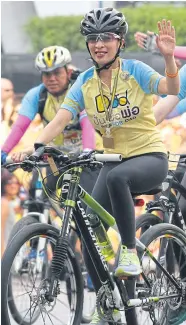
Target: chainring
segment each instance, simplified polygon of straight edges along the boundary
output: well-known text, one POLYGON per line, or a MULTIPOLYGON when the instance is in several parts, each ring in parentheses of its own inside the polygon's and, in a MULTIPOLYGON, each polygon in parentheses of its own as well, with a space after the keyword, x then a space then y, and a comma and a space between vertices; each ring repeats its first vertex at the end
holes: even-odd
POLYGON ((97 294, 96 305, 98 314, 100 318, 106 322, 114 322, 113 316, 114 308, 112 308, 107 306, 107 302, 108 298, 105 291, 105 288, 102 286, 99 290, 97 294))

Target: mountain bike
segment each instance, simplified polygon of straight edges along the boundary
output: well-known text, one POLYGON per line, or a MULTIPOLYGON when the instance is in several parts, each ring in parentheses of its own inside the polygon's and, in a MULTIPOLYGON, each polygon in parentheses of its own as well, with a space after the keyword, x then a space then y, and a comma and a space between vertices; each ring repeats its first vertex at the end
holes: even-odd
MULTIPOLYGON (((25 290, 21 298, 28 296, 28 306, 21 318, 27 318, 31 324, 38 320, 40 324, 80 324, 83 299, 83 292, 79 292, 81 288, 78 283, 77 276, 78 271, 74 253, 69 245, 70 225, 73 216, 83 240, 92 259, 95 270, 98 274, 102 285, 97 294, 96 303, 98 313, 101 318, 112 324, 116 323, 113 316, 115 310, 120 311, 122 316, 119 323, 123 322, 124 314, 131 310, 135 312, 136 307, 143 306, 149 313, 154 324, 164 324, 169 310, 178 308, 186 302, 186 283, 180 279, 179 273, 183 266, 179 262, 186 258, 186 236, 182 230, 172 224, 162 224, 152 227, 144 233, 140 240, 136 239, 138 253, 143 268, 147 258, 155 264, 155 268, 160 271, 157 277, 152 280, 144 267, 140 277, 140 286, 136 287, 134 299, 129 299, 124 281, 109 273, 109 269, 90 223, 89 218, 82 207, 81 200, 91 208, 107 226, 116 227, 114 218, 95 201, 79 184, 80 175, 83 167, 95 168, 95 166, 102 165, 104 161, 115 161, 119 163, 122 159, 120 155, 114 154, 97 155, 93 152, 86 155, 77 157, 74 161, 56 149, 46 146, 38 149, 30 158, 19 164, 25 170, 39 169, 39 161, 45 153, 52 157, 56 167, 55 173, 63 171, 61 178, 61 189, 66 181, 69 186, 67 196, 65 200, 65 210, 64 219, 60 231, 48 224, 34 224, 22 229, 12 240, 6 250, 2 260, 2 316, 4 325, 10 325, 11 321, 8 311, 8 285, 11 279, 14 260, 22 246, 26 246, 25 254, 29 253, 33 238, 40 237, 46 239, 45 254, 50 247, 52 254, 52 259, 40 277, 30 268, 26 275, 25 290), (163 265, 152 253, 152 248, 157 240, 160 244, 162 240, 166 242, 165 250, 172 243, 180 248, 180 258, 177 262, 175 274, 170 274, 166 268, 166 258, 163 265), (70 266, 71 271, 69 281, 72 291, 69 307, 69 312, 64 314, 63 310, 57 306, 59 298, 63 292, 64 284, 60 282, 60 276, 61 270, 70 266), (63 322, 58 315, 62 310, 63 316, 63 322)), ((59 203, 63 201, 63 196, 58 197, 59 203)), ((128 316, 127 325, 132 324, 128 316)))

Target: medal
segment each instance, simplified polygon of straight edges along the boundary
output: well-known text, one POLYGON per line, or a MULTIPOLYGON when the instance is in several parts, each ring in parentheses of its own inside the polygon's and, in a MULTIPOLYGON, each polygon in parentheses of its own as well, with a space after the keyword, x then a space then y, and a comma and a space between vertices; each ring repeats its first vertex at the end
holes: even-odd
POLYGON ((120 74, 120 78, 123 80, 127 80, 125 81, 129 80, 130 75, 129 74, 128 72, 123 72, 120 74))
POLYGON ((106 133, 103 137, 102 135, 103 142, 103 146, 106 148, 114 149, 114 139, 111 135, 111 132, 110 127, 106 127, 106 133))
POLYGON ((103 95, 103 93, 100 78, 98 78, 98 84, 102 101, 106 117, 108 123, 107 124, 105 135, 102 136, 103 142, 103 146, 106 148, 114 149, 114 138, 115 137, 111 136, 111 132, 110 128, 112 124, 111 125, 110 120, 111 118, 113 105, 115 97, 117 85, 119 73, 119 69, 118 67, 118 71, 114 81, 114 84, 112 93, 111 98, 111 102, 108 108, 106 107, 103 95))

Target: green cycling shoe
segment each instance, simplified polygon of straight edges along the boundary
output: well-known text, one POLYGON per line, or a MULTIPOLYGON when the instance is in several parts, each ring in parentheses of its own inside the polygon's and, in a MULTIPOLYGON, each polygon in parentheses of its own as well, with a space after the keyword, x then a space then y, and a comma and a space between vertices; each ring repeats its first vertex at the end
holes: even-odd
POLYGON ((121 246, 121 247, 118 266, 115 271, 115 276, 119 278, 125 277, 138 276, 142 271, 139 259, 136 252, 132 249, 128 249, 125 245, 121 246))

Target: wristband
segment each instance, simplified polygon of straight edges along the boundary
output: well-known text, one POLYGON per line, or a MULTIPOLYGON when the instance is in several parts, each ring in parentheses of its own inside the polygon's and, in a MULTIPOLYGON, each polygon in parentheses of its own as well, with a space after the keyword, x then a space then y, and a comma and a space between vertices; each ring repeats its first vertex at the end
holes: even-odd
POLYGON ((165 70, 165 74, 170 78, 175 78, 178 74, 179 71, 177 67, 177 72, 175 74, 171 74, 166 71, 168 70, 165 70))

